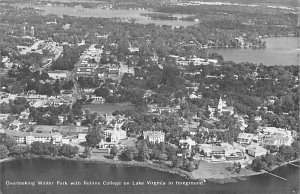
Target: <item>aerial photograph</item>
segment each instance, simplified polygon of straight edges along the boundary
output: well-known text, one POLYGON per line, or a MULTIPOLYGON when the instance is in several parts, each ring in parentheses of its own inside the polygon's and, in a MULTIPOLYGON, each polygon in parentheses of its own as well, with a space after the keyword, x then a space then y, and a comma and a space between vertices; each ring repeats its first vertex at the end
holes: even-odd
POLYGON ((300 67, 300 0, 0 0, 0 194, 300 194, 300 91, 299 87, 300 67))

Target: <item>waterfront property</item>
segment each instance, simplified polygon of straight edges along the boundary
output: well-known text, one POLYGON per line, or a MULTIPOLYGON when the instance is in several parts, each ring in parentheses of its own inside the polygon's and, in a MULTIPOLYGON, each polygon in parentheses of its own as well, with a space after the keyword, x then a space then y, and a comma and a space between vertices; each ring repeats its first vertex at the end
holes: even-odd
POLYGON ((262 147, 258 145, 249 145, 246 149, 246 150, 249 155, 254 157, 263 156, 267 154, 267 150, 262 147))
POLYGON ((34 142, 38 142, 47 143, 51 142, 56 145, 69 144, 70 140, 68 138, 64 138, 60 133, 39 133, 29 132, 25 132, 10 130, 5 130, 5 133, 10 136, 13 137, 18 144, 25 144, 29 145, 33 143, 34 142))
POLYGON ((127 138, 127 134, 125 130, 118 129, 114 128, 114 129, 105 130, 104 133, 105 140, 110 139, 109 142, 116 143, 118 143, 120 140, 125 139, 127 138))

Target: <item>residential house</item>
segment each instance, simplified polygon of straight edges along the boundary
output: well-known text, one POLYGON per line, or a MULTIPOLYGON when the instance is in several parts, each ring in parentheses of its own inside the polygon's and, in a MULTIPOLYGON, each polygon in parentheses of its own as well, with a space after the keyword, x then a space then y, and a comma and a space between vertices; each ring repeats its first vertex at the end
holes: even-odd
POLYGON ((179 147, 182 148, 188 149, 191 150, 193 145, 194 147, 196 144, 195 140, 194 142, 189 136, 187 139, 183 139, 179 140, 179 147))
POLYGON ((143 132, 144 139, 148 139, 151 143, 157 143, 164 142, 165 140, 165 133, 160 131, 147 131, 143 132))
POLYGON ((105 101, 105 99, 104 98, 100 96, 93 95, 89 98, 93 100, 93 103, 104 103, 105 101))
POLYGON ((47 72, 50 78, 55 79, 65 79, 69 76, 69 72, 67 71, 55 70, 57 71, 49 71, 47 72))

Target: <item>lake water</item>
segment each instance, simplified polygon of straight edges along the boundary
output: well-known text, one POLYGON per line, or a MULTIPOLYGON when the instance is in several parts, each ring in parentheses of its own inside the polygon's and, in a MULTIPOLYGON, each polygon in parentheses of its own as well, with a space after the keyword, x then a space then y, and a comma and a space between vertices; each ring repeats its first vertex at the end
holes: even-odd
POLYGON ((271 38, 267 38, 263 39, 267 44, 267 48, 263 49, 238 49, 228 48, 214 49, 210 49, 210 52, 216 52, 223 55, 224 59, 236 62, 249 62, 258 64, 262 63, 265 65, 298 65, 298 55, 300 52, 300 50, 297 50, 299 41, 299 37, 273 37, 271 38))
POLYGON ((111 115, 114 111, 119 110, 129 110, 134 108, 134 106, 130 104, 125 104, 119 103, 115 104, 111 103, 105 103, 103 104, 91 104, 85 105, 84 104, 83 109, 90 109, 92 113, 93 112, 96 112, 100 114, 101 115, 106 114, 111 115))
MULTIPOLYGON (((135 23, 146 24, 155 23, 153 24, 160 25, 184 26, 194 25, 196 22, 189 21, 175 20, 156 20, 141 14, 150 14, 157 13, 152 11, 143 9, 136 9, 132 10, 126 9, 103 9, 98 7, 96 8, 71 7, 63 6, 42 6, 27 4, 17 5, 20 7, 24 7, 29 6, 41 10, 43 10, 42 14, 45 15, 50 14, 54 14, 60 16, 67 15, 72 16, 83 17, 87 17, 110 18, 116 18, 135 19, 135 23)), ((168 14, 169 16, 185 18, 192 15, 184 14, 168 14)), ((158 13, 161 14, 163 13, 158 13)))
POLYGON ((180 176, 140 167, 118 167, 107 164, 90 164, 73 161, 38 159, 31 160, 21 160, 6 162, 0 164, 1 169, 1 191, 5 194, 58 194, 80 194, 103 193, 107 194, 111 193, 118 194, 128 193, 135 194, 178 194, 188 193, 199 194, 266 194, 295 194, 299 193, 299 168, 290 165, 277 169, 273 173, 281 176, 287 178, 287 182, 269 175, 260 175, 249 177, 242 181, 236 183, 220 184, 206 182, 204 185, 192 186, 176 186, 176 181, 184 182, 191 181, 180 176), (8 186, 5 181, 30 181, 34 182, 41 181, 53 181, 55 185, 49 186, 8 186), (151 186, 147 185, 139 186, 124 186, 123 182, 130 182, 131 185, 133 181, 155 181, 174 182, 173 186, 168 185, 164 186, 151 186), (121 182, 120 186, 105 185, 83 186, 84 181, 91 181, 103 183, 103 181, 108 181, 121 182), (70 185, 70 181, 77 181, 81 183, 81 186, 70 185), (67 181, 68 185, 57 185, 57 181, 67 181))

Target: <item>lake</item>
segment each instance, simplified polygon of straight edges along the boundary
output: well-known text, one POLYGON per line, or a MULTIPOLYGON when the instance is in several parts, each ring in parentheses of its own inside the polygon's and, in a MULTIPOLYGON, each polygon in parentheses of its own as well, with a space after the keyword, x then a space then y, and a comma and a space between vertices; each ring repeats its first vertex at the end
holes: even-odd
POLYGON ((263 39, 267 44, 267 48, 263 49, 238 49, 230 48, 210 49, 210 52, 216 52, 222 55, 225 60, 237 62, 249 62, 258 64, 262 63, 269 66, 272 65, 298 65, 298 55, 300 52, 300 50, 297 50, 298 47, 299 37, 273 37, 271 38, 267 38, 263 39))
POLYGON ((299 193, 299 168, 289 165, 278 169, 272 172, 289 180, 286 181, 265 174, 249 177, 244 180, 234 183, 221 184, 205 182, 204 185, 191 186, 175 185, 176 181, 183 182, 191 181, 177 175, 162 172, 142 167, 123 167, 100 163, 96 164, 88 163, 84 163, 76 161, 55 160, 41 159, 32 159, 30 160, 20 160, 5 162, 0 164, 1 170, 1 191, 5 194, 20 194, 24 193, 37 194, 78 194, 103 193, 107 194, 111 193, 118 194, 128 193, 135 194, 154 194, 175 194, 179 193, 224 194, 286 194, 299 193), (132 181, 156 181, 173 182, 174 185, 157 186, 145 185, 132 186, 132 181), (36 186, 17 186, 7 185, 5 181, 24 181, 35 182, 36 186), (111 181, 122 183, 118 186, 114 185, 83 185, 85 180, 87 182, 99 182, 102 184, 105 180, 107 184, 111 181), (54 185, 42 186, 37 185, 37 181, 53 181, 54 185), (70 180, 82 184, 81 186, 75 185, 70 186, 70 180), (57 185, 57 181, 63 182, 67 181, 68 185, 57 185), (130 182, 131 186, 125 186, 123 182, 130 182))
MULTIPOLYGON (((189 21, 175 20, 155 20, 150 17, 145 16, 148 14, 152 14, 157 13, 150 10, 142 9, 131 9, 133 10, 125 9, 103 9, 99 7, 93 8, 74 7, 60 6, 47 6, 27 4, 19 4, 16 6, 23 7, 32 7, 44 11, 40 13, 44 15, 50 14, 54 14, 59 16, 68 15, 70 16, 85 17, 112 18, 120 18, 127 19, 130 23, 130 19, 134 19, 136 23, 144 24, 148 24, 152 23, 158 25, 186 26, 194 25, 196 22, 189 21)), ((193 15, 183 14, 168 14, 168 16, 175 17, 185 18, 193 15)), ((158 13, 161 14, 163 13, 158 13)))
POLYGON ((110 115, 115 111, 118 110, 127 110, 134 109, 134 106, 132 104, 126 103, 115 103, 117 104, 111 103, 106 103, 102 104, 93 104, 83 105, 82 109, 90 109, 92 113, 93 112, 96 112, 100 114, 101 115, 107 114, 110 115))

